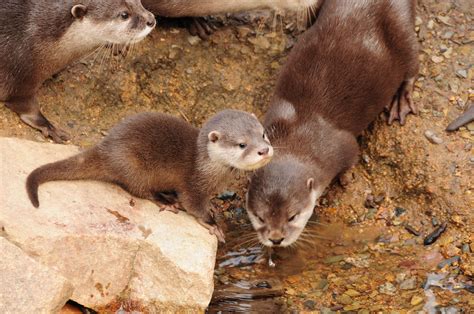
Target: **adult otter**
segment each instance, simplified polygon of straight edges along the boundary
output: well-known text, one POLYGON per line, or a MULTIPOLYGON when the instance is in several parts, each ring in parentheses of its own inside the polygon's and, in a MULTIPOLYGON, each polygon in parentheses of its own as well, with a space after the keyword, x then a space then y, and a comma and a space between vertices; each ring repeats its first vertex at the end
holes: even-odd
POLYGON ((36 92, 45 80, 66 66, 102 45, 115 44, 128 44, 142 40, 156 26, 153 14, 144 9, 139 0, 106 0, 102 1, 82 0, 59 1, 55 0, 4 0, 0 8, 0 101, 5 102, 8 108, 17 113, 25 123, 42 131, 45 136, 50 136, 56 143, 67 139, 67 134, 51 124, 41 112, 36 97, 36 92))
POLYGON ((300 37, 280 75, 271 105, 265 116, 264 125, 275 148, 279 147, 271 163, 258 171, 252 176, 247 197, 247 211, 261 242, 267 246, 289 246, 297 240, 312 213, 318 198, 337 175, 351 167, 358 159, 358 146, 356 138, 379 114, 387 106, 391 106, 389 123, 398 118, 403 125, 407 113, 417 110, 411 100, 411 93, 418 68, 418 44, 414 30, 415 0, 333 0, 322 3, 316 23, 300 37))
MULTIPOLYGON (((215 223, 210 209, 209 198, 229 180, 235 170, 253 170, 263 166, 269 162, 273 154, 273 150, 265 134, 264 129, 256 117, 245 112, 233 110, 224 110, 207 121, 200 131, 184 121, 169 115, 157 113, 142 113, 128 118, 110 130, 110 134, 100 143, 89 150, 67 159, 39 167, 28 176, 26 185, 29 197, 35 207, 39 207, 38 188, 40 184, 55 180, 71 180, 90 179, 116 183, 135 196, 153 201, 161 206, 163 195, 176 193, 183 207, 201 223, 217 235, 220 240, 224 240, 223 233, 215 223)), ((177 209, 165 207, 174 211, 177 209)))

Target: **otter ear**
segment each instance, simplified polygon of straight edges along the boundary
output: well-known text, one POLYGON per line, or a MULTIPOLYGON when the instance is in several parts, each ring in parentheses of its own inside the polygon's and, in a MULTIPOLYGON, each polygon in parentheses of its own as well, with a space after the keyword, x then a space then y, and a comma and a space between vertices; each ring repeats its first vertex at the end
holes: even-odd
POLYGON ((79 4, 72 7, 71 12, 72 16, 78 19, 80 19, 84 17, 87 13, 87 7, 84 5, 79 4))
POLYGON ((313 178, 309 178, 307 181, 307 186, 310 191, 314 189, 314 180, 313 178))
POLYGON ((221 134, 217 131, 211 131, 208 135, 208 139, 212 142, 214 143, 218 141, 220 137, 221 134))

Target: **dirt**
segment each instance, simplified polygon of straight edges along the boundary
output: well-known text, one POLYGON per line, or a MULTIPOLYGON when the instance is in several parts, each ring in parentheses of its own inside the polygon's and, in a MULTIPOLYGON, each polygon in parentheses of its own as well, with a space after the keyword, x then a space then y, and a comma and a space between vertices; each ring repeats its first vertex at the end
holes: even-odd
MULTIPOLYGON (((283 296, 245 300, 246 305, 262 303, 265 307, 289 312, 316 311, 327 313, 338 311, 365 313, 381 311, 443 311, 450 314, 453 310, 468 312, 473 310, 474 242, 473 150, 474 138, 474 123, 448 134, 444 128, 474 101, 474 27, 471 2, 423 0, 418 3, 417 31, 421 46, 420 55, 421 67, 413 98, 422 109, 418 116, 409 116, 406 126, 387 125, 384 114, 360 137, 361 160, 350 172, 348 185, 344 187, 335 182, 328 190, 297 247, 275 252, 275 268, 268 267, 264 250, 258 245, 243 208, 244 188, 236 186, 237 196, 231 200, 214 200, 223 212, 221 221, 227 224, 228 244, 220 247, 215 276, 220 303, 225 299, 222 289, 243 282, 278 281, 283 290, 283 296), (442 223, 448 224, 446 230, 432 245, 424 245, 422 241, 442 223), (427 130, 439 138, 433 143, 425 134, 427 130)), ((107 57, 108 52, 101 51, 66 69, 44 84, 38 95, 45 115, 72 135, 71 143, 84 147, 92 145, 105 136, 109 128, 126 116, 140 111, 161 111, 180 116, 198 126, 209 116, 225 107, 251 111, 262 117, 269 102, 278 72, 295 41, 296 33, 290 31, 292 20, 287 18, 272 29, 262 23, 258 15, 254 15, 251 23, 222 27, 205 42, 189 36, 185 29, 161 25, 148 39, 133 48, 124 60, 118 57, 107 57)), ((0 110, 0 136, 11 136, 45 142, 39 133, 21 123, 17 116, 2 106, 0 110)))

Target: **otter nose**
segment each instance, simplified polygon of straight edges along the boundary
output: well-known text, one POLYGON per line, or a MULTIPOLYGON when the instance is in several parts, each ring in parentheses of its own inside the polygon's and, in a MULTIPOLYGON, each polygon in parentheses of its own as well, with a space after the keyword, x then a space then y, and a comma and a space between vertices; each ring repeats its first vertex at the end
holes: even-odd
POLYGON ((281 239, 268 239, 275 245, 279 245, 283 242, 284 238, 279 238, 281 239))
POLYGON ((263 156, 263 155, 267 155, 269 151, 269 147, 265 147, 267 148, 261 149, 262 150, 258 151, 258 155, 263 156))
POLYGON ((149 27, 154 28, 156 24, 156 19, 154 15, 152 14, 148 14, 146 17, 146 25, 149 27))

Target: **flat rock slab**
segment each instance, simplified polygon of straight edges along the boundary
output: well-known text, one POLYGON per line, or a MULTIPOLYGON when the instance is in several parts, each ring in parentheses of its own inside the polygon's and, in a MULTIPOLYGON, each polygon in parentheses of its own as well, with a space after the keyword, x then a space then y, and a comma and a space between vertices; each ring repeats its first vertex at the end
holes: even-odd
POLYGON ((70 281, 75 289, 71 300, 93 309, 105 309, 133 307, 150 311, 161 310, 183 310, 202 309, 208 306, 213 290, 213 274, 218 240, 192 218, 185 213, 160 212, 154 203, 134 198, 118 187, 105 183, 90 181, 61 181, 45 183, 39 189, 40 208, 36 209, 31 204, 25 191, 25 181, 28 174, 38 166, 71 156, 79 151, 78 147, 45 143, 41 143, 9 138, 0 138, 1 175, 0 196, 0 225, 4 226, 4 236, 19 246, 39 262, 56 270, 70 281))
POLYGON ((4 238, 0 236, 0 250, 1 254, 0 263, 0 309, 1 313, 55 313, 59 311, 69 299, 73 292, 73 286, 61 275, 36 261, 27 255, 18 247, 8 241, 4 238))

